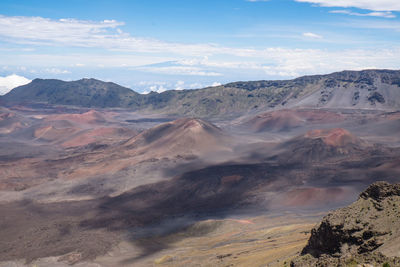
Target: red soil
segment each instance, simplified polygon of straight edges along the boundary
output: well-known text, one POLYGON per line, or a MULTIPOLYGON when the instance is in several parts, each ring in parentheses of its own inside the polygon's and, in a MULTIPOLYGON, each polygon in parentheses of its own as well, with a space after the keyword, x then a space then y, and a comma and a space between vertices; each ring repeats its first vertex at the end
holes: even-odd
POLYGON ((8 113, 1 113, 0 116, 0 121, 3 121, 7 119, 15 117, 15 114, 14 113, 10 113, 6 112, 8 113))
POLYGON ((285 130, 301 126, 308 124, 327 123, 331 123, 343 121, 345 118, 341 115, 337 113, 327 111, 319 110, 278 110, 257 115, 253 118, 247 122, 253 130, 257 131, 270 130, 285 130))
POLYGON ((322 188, 311 187, 307 188, 303 188, 295 189, 286 193, 279 201, 280 205, 292 207, 308 207, 324 205, 342 201, 347 199, 348 197, 352 195, 352 191, 347 188, 336 187, 330 188, 322 188))
POLYGON ((94 110, 90 110, 90 111, 80 114, 69 114, 51 115, 46 118, 47 121, 50 121, 65 120, 77 123, 91 124, 96 123, 105 122, 105 119, 103 115, 99 112, 94 110))
POLYGON ((323 140, 325 144, 335 147, 340 147, 348 145, 346 144, 357 143, 358 139, 349 132, 347 130, 340 128, 335 128, 333 129, 318 129, 312 130, 306 133, 305 137, 307 138, 316 139, 321 139, 323 140))
POLYGON ((65 142, 61 143, 63 147, 71 147, 84 146, 97 141, 108 142, 106 141, 114 142, 118 141, 125 140, 137 134, 137 132, 129 129, 113 127, 103 127, 97 128, 92 130, 86 131, 65 142))

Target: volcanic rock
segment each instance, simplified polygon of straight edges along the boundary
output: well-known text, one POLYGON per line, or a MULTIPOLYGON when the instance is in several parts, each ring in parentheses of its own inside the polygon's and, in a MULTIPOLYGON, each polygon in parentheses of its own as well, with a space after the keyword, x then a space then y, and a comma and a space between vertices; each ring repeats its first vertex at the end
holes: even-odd
POLYGON ((320 224, 313 229, 308 243, 301 253, 302 256, 298 257, 292 261, 291 266, 295 267, 310 266, 347 266, 351 263, 358 264, 378 264, 389 263, 389 266, 400 266, 400 184, 396 184, 392 185, 385 182, 376 182, 368 187, 365 191, 361 193, 358 200, 349 206, 344 208, 339 209, 325 216, 320 224))

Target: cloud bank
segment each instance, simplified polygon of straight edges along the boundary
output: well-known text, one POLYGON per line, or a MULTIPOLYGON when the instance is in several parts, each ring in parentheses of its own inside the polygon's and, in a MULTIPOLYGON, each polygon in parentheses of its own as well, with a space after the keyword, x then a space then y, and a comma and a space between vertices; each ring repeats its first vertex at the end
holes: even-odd
POLYGON ((366 17, 375 17, 392 18, 396 18, 396 16, 391 12, 378 12, 380 11, 365 13, 354 12, 347 10, 331 10, 333 11, 329 11, 329 13, 343 14, 355 16, 366 17))
POLYGON ((294 0, 300 2, 304 2, 316 4, 326 7, 342 7, 346 8, 353 7, 357 8, 362 9, 377 11, 400 11, 400 1, 396 0, 294 0))
POLYGON ((47 46, 64 46, 67 44, 70 46, 92 48, 90 47, 103 48, 115 51, 124 51, 146 53, 169 53, 181 55, 199 55, 220 53, 223 54, 246 54, 250 51, 246 49, 221 47, 214 44, 187 44, 167 42, 149 38, 139 37, 134 37, 129 34, 124 32, 118 27, 125 24, 114 20, 93 21, 70 19, 64 19, 56 20, 40 17, 6 16, 0 15, 0 38, 9 42, 20 44, 25 44, 47 46))
POLYGON ((32 81, 24 77, 14 74, 4 77, 0 77, 0 95, 3 95, 7 93, 16 87, 27 84, 31 82, 32 81))
MULTIPOLYGON (((3 69, 8 74, 15 73, 24 76, 33 74, 53 78, 74 79, 89 75, 95 76, 99 73, 107 79, 118 81, 117 76, 126 83, 132 84, 140 78, 125 78, 128 77, 142 77, 139 79, 163 79, 167 81, 185 80, 185 86, 172 84, 168 85, 151 85, 146 88, 157 92, 168 89, 190 88, 190 84, 197 82, 210 85, 214 82, 224 82, 241 79, 285 79, 303 75, 328 73, 345 69, 354 70, 373 68, 383 68, 400 69, 400 45, 389 45, 384 48, 368 46, 361 48, 336 49, 320 48, 322 43, 329 43, 332 39, 328 32, 320 33, 298 31, 294 36, 299 40, 307 41, 307 46, 296 48, 276 46, 272 47, 267 45, 255 47, 234 47, 203 43, 174 43, 148 38, 136 37, 124 32, 119 27, 125 23, 114 20, 90 21, 86 20, 66 19, 57 20, 39 17, 26 17, 0 16, 0 39, 11 46, 23 44, 33 50, 16 53, 0 53, 0 62, 15 68, 3 69), (63 48, 80 47, 73 52, 53 53, 45 47, 59 47, 63 48), (25 70, 17 69, 21 66, 28 66, 25 70)), ((346 27, 400 30, 400 25, 393 20, 373 23, 364 20, 345 24, 346 27)), ((345 10, 332 12, 354 15, 363 14, 345 10)), ((390 16, 390 12, 374 11, 367 16, 386 14, 390 16)))

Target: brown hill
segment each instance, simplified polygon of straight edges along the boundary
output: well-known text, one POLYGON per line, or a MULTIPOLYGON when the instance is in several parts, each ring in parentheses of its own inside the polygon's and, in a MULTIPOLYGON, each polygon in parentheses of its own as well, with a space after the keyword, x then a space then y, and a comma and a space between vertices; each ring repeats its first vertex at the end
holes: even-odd
POLYGON ((67 127, 69 128, 60 128, 50 125, 47 126, 39 127, 34 130, 33 134, 34 138, 40 139, 40 140, 52 142, 55 141, 59 141, 65 139, 74 134, 80 130, 79 128, 67 127))
POLYGON ((110 147, 100 153, 96 153, 89 155, 85 162, 92 162, 84 166, 80 166, 69 174, 70 177, 80 177, 89 175, 109 173, 115 173, 121 170, 129 168, 141 162, 156 161, 164 159, 179 160, 192 160, 202 155, 211 154, 219 152, 228 152, 231 150, 230 143, 230 137, 219 128, 212 124, 199 119, 182 118, 171 122, 164 123, 149 129, 133 137, 122 144, 110 147))
POLYGON ((156 157, 176 155, 195 155, 213 151, 224 150, 230 150, 229 146, 227 146, 231 138, 218 127, 210 123, 200 119, 183 118, 170 122, 164 123, 145 131, 129 140, 123 145, 125 149, 134 150, 136 155, 145 153, 156 157))
POLYGON ((90 110, 82 113, 67 113, 37 116, 38 122, 31 127, 32 136, 37 140, 48 142, 66 147, 75 147, 84 146, 95 142, 99 142, 103 144, 109 144, 124 141, 139 133, 135 130, 127 128, 112 119, 114 113, 94 110, 90 110))
POLYGON ((333 147, 344 147, 350 145, 359 145, 363 142, 346 130, 341 128, 336 128, 334 129, 320 129, 312 130, 306 133, 307 134, 303 137, 313 140, 322 140, 324 144, 333 147))
POLYGON ((243 125, 251 129, 256 132, 271 131, 286 131, 295 128, 307 125, 314 124, 322 124, 339 122, 345 119, 342 115, 333 112, 321 110, 288 110, 280 110, 269 112, 263 113, 255 116, 246 121, 243 125))
POLYGON ((120 127, 99 127, 94 129, 86 130, 82 131, 65 141, 60 144, 64 147, 74 147, 85 146, 92 143, 98 142, 102 144, 110 144, 119 142, 124 141, 128 139, 133 136, 137 135, 139 133, 136 131, 131 129, 120 127))
POLYGON ((99 112, 95 110, 91 110, 84 113, 78 114, 65 114, 51 115, 46 117, 45 120, 48 121, 64 121, 62 120, 69 121, 75 123, 90 124, 101 123, 106 121, 103 115, 99 112))
MULTIPOLYGON (((58 178, 71 179, 78 179, 102 175, 115 174, 122 170, 126 170, 138 164, 146 162, 156 162, 160 160, 191 160, 195 159, 199 156, 209 153, 223 152, 230 151, 230 137, 217 127, 207 122, 197 119, 178 119, 178 120, 162 124, 147 130, 129 139, 127 137, 125 142, 103 147, 99 150, 89 151, 84 150, 79 156, 80 160, 77 162, 78 155, 52 162, 52 166, 58 174, 58 178)), ((88 131, 82 135, 61 144, 65 147, 71 147, 80 146, 90 141, 95 141, 98 135, 105 135, 110 134, 110 129, 102 128, 88 131)), ((123 131, 119 134, 126 137, 126 132, 123 131)), ((111 134, 115 136, 115 131, 111 129, 111 134)))
MULTIPOLYGON (((99 127, 79 131, 70 137, 64 135, 62 130, 55 127, 49 126, 42 129, 37 133, 42 139, 48 137, 47 141, 69 148, 75 147, 75 150, 71 150, 71 154, 48 160, 32 159, 17 163, 18 168, 11 167, 10 164, 0 167, 4 184, 10 184, 14 177, 24 177, 25 188, 44 182, 50 177, 66 180, 75 179, 84 179, 101 175, 107 177, 114 175, 126 176, 130 173, 135 173, 139 166, 149 166, 161 161, 167 164, 162 166, 157 166, 160 170, 172 164, 185 164, 196 160, 203 155, 209 155, 214 156, 213 161, 222 154, 231 152, 231 138, 220 129, 212 124, 198 119, 180 119, 175 121, 162 124, 147 130, 137 135, 131 130, 109 127, 99 127), (108 138, 115 142, 107 142, 108 138), (85 146, 92 143, 93 146, 85 146), (103 146, 104 142, 108 146, 103 146)), ((157 174, 154 178, 156 180, 164 175, 157 174)), ((174 172, 181 173, 180 169, 175 167, 174 172)), ((6 186, 11 189, 13 184, 6 186)), ((143 184, 147 178, 143 178, 143 184)), ((209 160, 207 156, 204 161, 209 160)))
POLYGON ((351 156, 365 152, 368 146, 366 142, 355 136, 345 129, 339 128, 335 128, 331 129, 320 129, 312 130, 301 136, 292 139, 282 144, 280 147, 286 151, 279 155, 280 159, 285 161, 300 162, 322 161, 328 158, 333 158, 351 156))
POLYGON ((7 109, 1 110, 0 108, 0 134, 9 134, 21 129, 28 127, 29 123, 29 121, 21 116, 13 112, 9 112, 7 109))

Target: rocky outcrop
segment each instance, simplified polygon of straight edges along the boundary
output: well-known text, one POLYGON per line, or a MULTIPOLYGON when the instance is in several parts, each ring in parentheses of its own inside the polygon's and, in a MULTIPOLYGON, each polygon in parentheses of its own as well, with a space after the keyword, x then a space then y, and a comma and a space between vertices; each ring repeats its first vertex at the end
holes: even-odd
POLYGON ((380 265, 387 263, 391 266, 400 266, 400 184, 391 185, 385 182, 376 182, 370 186, 362 193, 357 201, 349 206, 335 211, 324 217, 320 224, 313 229, 308 243, 299 256, 292 261, 291 266, 295 267, 310 266, 357 266, 357 264, 372 264, 373 266, 380 265))
POLYGON ((377 182, 368 187, 365 191, 360 194, 360 198, 367 200, 369 198, 375 201, 379 202, 384 201, 385 198, 387 198, 395 196, 400 196, 400 184, 391 185, 385 182, 377 182))

